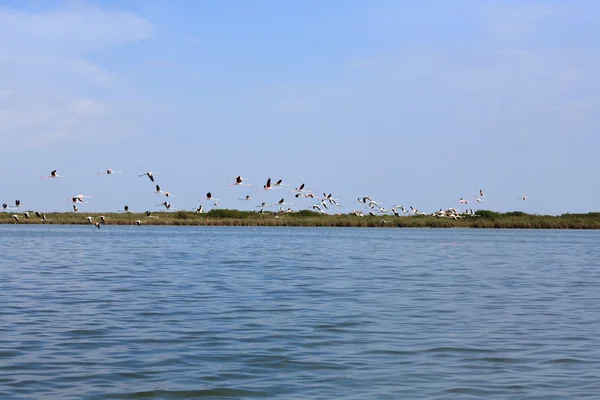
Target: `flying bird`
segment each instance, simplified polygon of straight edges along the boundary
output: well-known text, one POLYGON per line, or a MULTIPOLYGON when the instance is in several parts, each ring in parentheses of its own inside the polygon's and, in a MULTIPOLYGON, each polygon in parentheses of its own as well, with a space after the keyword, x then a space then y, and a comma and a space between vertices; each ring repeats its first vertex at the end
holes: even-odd
POLYGON ((64 175, 66 176, 59 175, 57 174, 57 170, 52 170, 49 176, 45 176, 40 179, 53 178, 65 178, 68 176, 64 175))
POLYGON ((300 186, 300 187, 294 189, 293 191, 305 193, 308 193, 312 191, 310 190, 306 190, 304 189, 305 185, 303 182, 300 186))
POLYGON ((111 169, 107 169, 105 172, 101 172, 97 174, 99 175, 104 174, 108 175, 113 174, 121 174, 124 172, 122 171, 115 171, 111 169))
POLYGON ((271 178, 268 178, 267 182, 266 183, 263 187, 264 190, 270 190, 272 189, 271 182, 271 178))
POLYGON ((234 177, 235 183, 226 186, 251 186, 251 184, 245 184, 243 183, 243 179, 250 179, 248 178, 244 178, 240 176, 234 177))
POLYGON ((277 187, 289 186, 291 185, 282 184, 282 179, 281 179, 277 181, 274 186, 277 187))
POLYGON ((154 177, 155 175, 159 175, 159 173, 146 172, 146 173, 138 175, 140 176, 138 177, 147 176, 153 183, 154 181, 154 177))
POLYGON ((199 201, 204 200, 210 200, 217 201, 222 199, 213 198, 211 192, 208 192, 205 199, 202 199, 199 201))

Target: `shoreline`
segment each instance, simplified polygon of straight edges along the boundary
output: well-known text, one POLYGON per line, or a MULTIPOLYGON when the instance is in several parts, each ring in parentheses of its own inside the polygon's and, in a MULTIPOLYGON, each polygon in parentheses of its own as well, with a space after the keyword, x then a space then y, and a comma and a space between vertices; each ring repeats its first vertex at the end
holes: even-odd
POLYGON ((407 228, 462 228, 485 229, 600 229, 600 212, 595 212, 584 214, 565 214, 558 216, 534 215, 518 212, 504 213, 482 210, 474 216, 462 216, 457 219, 436 217, 428 215, 408 216, 379 215, 359 217, 351 214, 329 215, 322 215, 306 210, 290 213, 263 213, 248 211, 218 209, 203 213, 185 211, 145 213, 75 213, 71 212, 45 213, 47 221, 43 221, 35 212, 29 211, 29 219, 25 215, 25 211, 0 213, 0 224, 39 224, 62 225, 92 225, 97 222, 102 226, 100 216, 104 216, 105 225, 141 225, 164 226, 268 226, 299 227, 368 227, 407 228), (18 222, 13 216, 18 215, 18 222), (92 217, 91 224, 87 217, 92 217))

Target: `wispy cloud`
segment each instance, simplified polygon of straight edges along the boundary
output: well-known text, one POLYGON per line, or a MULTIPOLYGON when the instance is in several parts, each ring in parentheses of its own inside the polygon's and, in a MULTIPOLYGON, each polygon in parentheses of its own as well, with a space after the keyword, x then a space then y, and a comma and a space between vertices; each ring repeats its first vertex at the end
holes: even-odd
POLYGON ((153 33, 153 25, 141 16, 117 10, 110 10, 92 6, 80 6, 36 12, 31 12, 0 7, 0 120, 0 135, 3 139, 29 145, 40 145, 75 136, 84 131, 89 135, 104 133, 113 116, 111 102, 117 100, 120 105, 125 103, 123 88, 127 87, 126 77, 92 61, 91 56, 98 51, 136 43, 151 38, 153 33))
POLYGON ((498 4, 485 10, 485 25, 491 33, 501 38, 508 39, 519 39, 525 36, 533 34, 546 23, 567 13, 567 9, 563 7, 540 4, 536 5, 526 4, 513 5, 505 4, 498 4))

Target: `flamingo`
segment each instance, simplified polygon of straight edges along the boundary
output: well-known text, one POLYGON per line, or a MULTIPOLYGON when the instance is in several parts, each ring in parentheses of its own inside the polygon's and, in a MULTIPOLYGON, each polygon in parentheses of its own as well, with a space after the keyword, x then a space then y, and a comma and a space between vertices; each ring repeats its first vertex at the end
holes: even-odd
POLYGON ((24 212, 23 214, 26 219, 30 219, 30 215, 29 212, 24 212))
POLYGON ((325 215, 326 215, 326 212, 322 210, 319 206, 320 205, 313 205, 312 208, 317 210, 320 214, 325 215))
POLYGON ((299 192, 305 193, 309 193, 312 191, 310 190, 306 190, 304 189, 305 185, 303 182, 300 186, 300 187, 294 189, 294 191, 299 192))
POLYGON ((166 210, 169 210, 171 208, 171 204, 166 201, 158 205, 155 206, 164 206, 166 210))
POLYGON ((250 179, 248 178, 244 178, 238 175, 238 176, 234 178, 235 182, 235 183, 226 186, 251 186, 251 184, 245 184, 243 183, 243 179, 250 179))
POLYGON ((52 170, 49 176, 45 176, 40 179, 53 178, 65 178, 68 176, 62 176, 57 174, 57 170, 52 170))
POLYGON ((524 195, 519 199, 523 200, 527 200, 527 196, 525 195, 524 195))
POLYGON ((217 201, 222 199, 213 198, 211 192, 208 192, 205 199, 202 199, 199 201, 204 200, 210 200, 217 201))
POLYGON ((106 224, 106 217, 104 216, 99 216, 100 220, 101 220, 102 224, 106 224))
POLYGON ((86 220, 91 224, 93 223, 93 217, 89 216, 87 218, 86 216, 86 220))
POLYGON ((144 221, 142 221, 138 219, 138 220, 135 221, 136 225, 139 226, 144 223, 142 222, 144 221))
POLYGON ((15 222, 19 222, 19 218, 18 215, 12 215, 12 219, 13 218, 17 221, 15 222))
POLYGON ((286 186, 288 187, 291 185, 287 185, 282 183, 282 179, 281 179, 277 181, 274 186, 277 187, 282 187, 286 186))
POLYGON ((94 224, 96 228, 100 229, 100 223, 99 222, 95 222, 94 224))
POLYGON ((105 175, 116 174, 121 174, 125 172, 121 171, 115 171, 111 169, 108 169, 104 172, 98 173, 98 175, 107 174, 105 175))
POLYGON ((21 201, 18 199, 16 199, 15 202, 15 208, 17 208, 21 206, 21 201))
POLYGON ((71 198, 71 202, 74 203, 86 203, 88 202, 84 201, 84 198, 93 198, 96 196, 87 196, 83 195, 79 194, 81 195, 74 196, 71 198))
POLYGON ((73 212, 78 212, 79 211, 77 206, 74 204, 73 205, 73 212))
POLYGON ((123 212, 127 212, 125 213, 129 212, 129 208, 128 205, 125 205, 123 210, 125 211, 123 212))
POLYGON ((2 205, 2 209, 5 210, 8 208, 8 204, 7 203, 3 203, 2 205))
POLYGON ((262 202, 261 205, 254 206, 257 208, 268 207, 266 202, 262 202))
POLYGON ((263 190, 270 190, 274 188, 271 185, 271 178, 268 178, 267 182, 266 183, 263 187, 263 190))
POLYGON ((245 195, 247 196, 243 199, 238 199, 241 200, 247 201, 251 200, 251 196, 249 195, 245 195))
POLYGON ((201 204, 196 210, 196 213, 202 213, 204 212, 203 207, 201 204))
POLYGON ((286 203, 285 204, 284 198, 280 198, 282 199, 278 202, 278 205, 293 205, 293 203, 290 204, 286 203))
POLYGON ((162 195, 166 197, 175 196, 177 196, 168 191, 162 191, 159 185, 156 185, 156 192, 154 192, 158 195, 162 195))
POLYGON ((154 177, 155 175, 159 175, 161 173, 157 173, 147 172, 143 174, 138 175, 140 176, 138 177, 147 176, 153 183, 154 181, 154 177))

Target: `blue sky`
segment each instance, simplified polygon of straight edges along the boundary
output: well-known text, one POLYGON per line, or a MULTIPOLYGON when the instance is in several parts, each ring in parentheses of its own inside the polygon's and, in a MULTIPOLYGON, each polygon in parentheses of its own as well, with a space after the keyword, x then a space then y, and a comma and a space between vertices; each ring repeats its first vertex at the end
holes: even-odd
MULTIPOLYGON (((69 211, 66 199, 76 194, 96 195, 81 211, 115 211, 127 204, 135 211, 153 210, 165 198, 154 196, 151 181, 137 176, 147 171, 160 172, 156 182, 177 195, 169 200, 178 209, 193 209, 208 190, 222 200, 220 207, 250 209, 262 201, 294 200, 288 191, 256 192, 270 176, 296 187, 302 183, 317 193, 332 192, 345 206, 338 211, 348 212, 358 206, 351 201, 366 194, 389 205, 401 204, 428 211, 455 206, 461 197, 472 198, 480 188, 486 192, 485 203, 470 207, 549 214, 598 211, 600 127, 600 3, 593 1, 473 1, 449 2, 347 1, 122 1, 0 1, 0 155, 2 162, 0 201, 11 204, 18 197, 28 208, 49 211, 69 211), (240 174, 251 178, 252 188, 225 188, 228 179, 240 174), (69 178, 61 180, 40 180, 54 168, 69 178), (126 171, 123 175, 97 176, 107 168, 126 171), (240 202, 249 193, 256 201, 240 202)), ((314 202, 296 200, 293 208, 309 208, 314 202)))

